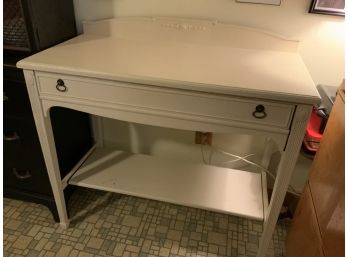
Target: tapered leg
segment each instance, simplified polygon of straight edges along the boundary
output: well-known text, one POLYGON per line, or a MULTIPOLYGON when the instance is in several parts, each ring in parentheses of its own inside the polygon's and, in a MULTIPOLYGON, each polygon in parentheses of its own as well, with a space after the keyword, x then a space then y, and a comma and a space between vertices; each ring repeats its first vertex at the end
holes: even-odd
POLYGON ((32 108, 35 122, 45 162, 48 174, 59 216, 60 224, 63 228, 67 228, 69 226, 69 222, 64 195, 56 151, 51 123, 49 114, 45 115, 45 113, 40 102, 38 90, 33 71, 25 70, 24 73, 29 96, 30 98, 32 108))
POLYGON ((266 255, 277 221, 292 175, 297 159, 303 139, 307 123, 311 113, 312 107, 307 105, 298 105, 292 125, 291 130, 286 147, 283 152, 277 171, 277 174, 270 203, 265 213, 263 228, 263 232, 259 244, 259 248, 257 257, 263 257, 266 255))

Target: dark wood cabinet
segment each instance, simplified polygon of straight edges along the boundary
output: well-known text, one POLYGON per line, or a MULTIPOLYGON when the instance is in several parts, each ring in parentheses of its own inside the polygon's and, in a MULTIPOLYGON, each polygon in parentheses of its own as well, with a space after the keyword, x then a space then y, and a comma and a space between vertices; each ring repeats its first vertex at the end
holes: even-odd
MULTIPOLYGON (((58 215, 41 148, 37 133, 30 103, 22 70, 16 68, 15 63, 25 57, 75 36, 76 32, 73 6, 73 2, 69 0, 57 0, 53 1, 37 0, 26 1, 22 0, 3 0, 4 12, 3 78, 3 168, 4 196, 24 200, 45 204, 51 211, 55 220, 59 221, 58 215)), ((52 127, 57 144, 57 153, 62 177, 67 174, 76 163, 93 144, 91 133, 90 122, 88 114, 62 108, 55 108, 51 110, 52 127)), ((69 187, 65 192, 68 198, 69 187)))
POLYGON ((73 1, 67 0, 55 0, 51 1, 41 0, 3 0, 3 25, 4 49, 31 53, 39 51, 66 40, 76 35, 76 31, 73 1))

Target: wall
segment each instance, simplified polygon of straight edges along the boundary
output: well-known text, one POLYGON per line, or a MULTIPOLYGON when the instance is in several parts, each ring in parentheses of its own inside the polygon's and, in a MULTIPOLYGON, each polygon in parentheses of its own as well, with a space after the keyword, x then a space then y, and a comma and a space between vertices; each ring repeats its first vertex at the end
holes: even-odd
MULTIPOLYGON (((281 6, 273 6, 237 3, 233 0, 74 0, 77 26, 81 33, 81 21, 124 16, 172 16, 202 18, 210 19, 258 28, 282 35, 286 37, 299 40, 300 44, 299 51, 313 79, 316 84, 338 85, 344 76, 344 19, 339 17, 306 13, 310 4, 310 0, 282 0, 281 6)), ((148 127, 137 124, 132 124, 104 119, 105 145, 118 145, 120 148, 133 151, 166 156, 173 158, 202 161, 202 153, 200 147, 192 144, 194 137, 193 132, 148 127)), ((241 155, 252 152, 258 154, 262 153, 264 138, 258 138, 258 146, 252 149, 250 143, 253 138, 249 136, 242 136, 214 135, 212 144, 241 155)), ((295 175, 298 179, 294 183, 300 188, 305 179, 306 175, 301 175, 303 168, 299 168, 295 175)), ((225 159, 215 154, 213 160, 217 164, 222 165, 225 159)), ((203 149, 204 156, 209 157, 208 149, 203 149)), ((240 163, 233 163, 236 167, 240 163)))

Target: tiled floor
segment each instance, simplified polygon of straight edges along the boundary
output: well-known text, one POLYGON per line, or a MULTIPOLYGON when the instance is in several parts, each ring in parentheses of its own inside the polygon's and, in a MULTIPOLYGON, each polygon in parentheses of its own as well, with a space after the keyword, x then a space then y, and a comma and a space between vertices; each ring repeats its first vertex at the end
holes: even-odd
MULTIPOLYGON (((4 199, 4 256, 53 257, 53 256, 72 257, 123 256, 127 257, 160 256, 166 257, 183 256, 197 257, 202 256, 226 256, 239 257, 244 256, 251 257, 256 255, 259 237, 262 230, 262 223, 232 216, 150 200, 88 189, 79 188, 73 195, 69 202, 69 207, 71 211, 72 221, 70 228, 66 230, 60 228, 53 220, 51 214, 47 208, 41 205, 8 199, 4 199)), ((268 255, 279 257, 283 256, 283 244, 289 222, 282 221, 278 223, 268 255)))

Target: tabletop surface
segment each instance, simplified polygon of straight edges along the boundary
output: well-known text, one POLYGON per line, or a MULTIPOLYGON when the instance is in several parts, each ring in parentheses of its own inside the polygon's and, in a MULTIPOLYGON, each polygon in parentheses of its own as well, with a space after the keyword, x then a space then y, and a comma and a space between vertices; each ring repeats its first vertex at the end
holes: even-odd
POLYGON ((205 21, 170 19, 151 19, 129 18, 124 18, 85 23, 84 34, 22 60, 17 64, 19 68, 42 71, 145 84, 214 93, 278 100, 298 103, 313 104, 318 102, 320 98, 312 79, 296 48, 297 42, 281 38, 264 32, 242 27, 205 21))

